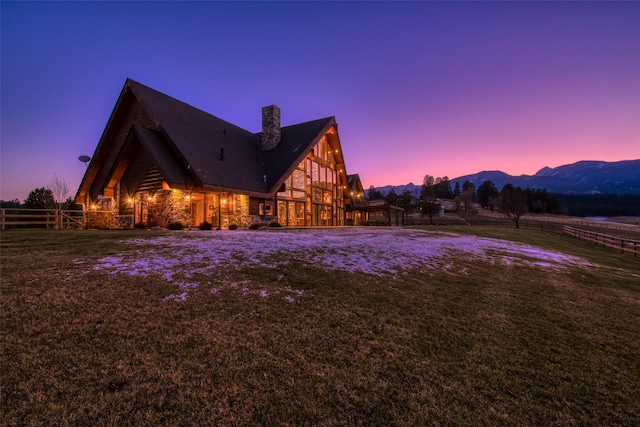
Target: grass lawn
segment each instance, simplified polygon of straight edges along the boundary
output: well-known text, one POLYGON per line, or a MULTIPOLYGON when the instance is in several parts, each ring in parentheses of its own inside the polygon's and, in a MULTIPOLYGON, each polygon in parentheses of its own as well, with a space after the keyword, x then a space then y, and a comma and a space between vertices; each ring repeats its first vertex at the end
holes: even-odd
POLYGON ((1 233, 0 416, 3 425, 480 425, 637 425, 640 415, 640 260, 564 236, 528 230, 463 226, 413 229, 364 228, 360 229, 178 232, 112 231, 7 231, 1 233))

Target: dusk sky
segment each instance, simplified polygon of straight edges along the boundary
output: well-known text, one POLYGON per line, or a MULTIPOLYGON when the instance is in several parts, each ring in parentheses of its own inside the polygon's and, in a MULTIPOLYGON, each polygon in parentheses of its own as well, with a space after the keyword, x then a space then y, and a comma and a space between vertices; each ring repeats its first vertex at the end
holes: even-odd
POLYGON ((336 115, 348 173, 359 173, 364 187, 421 183, 425 174, 452 178, 485 170, 501 170, 513 175, 533 174, 544 166, 554 167, 582 160, 614 161, 640 159, 640 2, 115 2, 1 2, 1 142, 0 199, 25 199, 31 189, 48 185, 56 173, 68 182, 73 197, 86 168, 77 156, 92 156, 127 77, 251 131, 261 131, 261 107, 276 103, 282 110, 282 126, 336 115))

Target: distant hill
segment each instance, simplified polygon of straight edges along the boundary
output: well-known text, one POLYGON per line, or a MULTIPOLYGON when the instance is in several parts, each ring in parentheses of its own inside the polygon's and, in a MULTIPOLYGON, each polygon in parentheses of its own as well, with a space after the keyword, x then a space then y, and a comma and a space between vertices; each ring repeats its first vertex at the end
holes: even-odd
MULTIPOLYGON (((545 167, 541 169, 534 175, 511 176, 501 171, 484 171, 451 179, 451 187, 455 189, 455 183, 459 182, 461 187, 465 180, 472 182, 477 188, 485 181, 492 181, 500 191, 504 185, 510 183, 521 188, 544 189, 551 193, 572 194, 640 194, 640 159, 615 162, 593 161, 580 161, 575 163, 554 168, 545 167)), ((409 189, 412 195, 419 197, 421 185, 410 184, 405 185, 378 187, 377 189, 387 194, 393 187, 397 194, 401 194, 404 189, 409 189)))
MULTIPOLYGON (((409 191, 414 197, 419 198, 421 191, 421 185, 416 185, 412 183, 408 183, 410 184, 393 186, 389 185, 382 187, 377 187, 375 188, 385 195, 389 194, 392 188, 399 196, 403 193, 405 189, 408 189, 409 191)), ((368 190, 366 190, 366 191, 368 195, 368 190)))

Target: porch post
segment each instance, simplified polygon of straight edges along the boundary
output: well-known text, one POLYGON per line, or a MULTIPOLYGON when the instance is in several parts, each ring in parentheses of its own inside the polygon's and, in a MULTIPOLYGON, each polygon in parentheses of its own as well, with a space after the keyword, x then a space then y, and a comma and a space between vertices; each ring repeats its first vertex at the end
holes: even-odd
POLYGON ((218 225, 217 230, 221 230, 221 193, 219 193, 218 198, 218 225))

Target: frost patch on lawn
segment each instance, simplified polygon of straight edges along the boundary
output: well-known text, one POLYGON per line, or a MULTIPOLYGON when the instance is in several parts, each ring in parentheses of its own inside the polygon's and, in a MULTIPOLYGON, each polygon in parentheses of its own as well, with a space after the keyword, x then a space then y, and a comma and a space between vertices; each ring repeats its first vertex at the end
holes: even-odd
MULTIPOLYGON (((199 284, 195 282, 179 282, 180 279, 200 275, 215 279, 223 271, 249 267, 263 267, 277 269, 293 261, 331 271, 335 270, 383 276, 394 276, 408 270, 419 269, 431 269, 464 275, 465 265, 482 260, 499 265, 522 266, 559 270, 571 266, 590 266, 588 262, 580 258, 523 244, 501 240, 447 233, 418 230, 377 228, 354 228, 350 229, 320 229, 261 231, 238 230, 234 231, 179 233, 151 239, 133 239, 128 241, 129 245, 145 247, 127 255, 104 257, 92 268, 112 274, 124 274, 132 276, 159 276, 169 282, 176 282, 183 292, 199 284)), ((265 290, 242 286, 242 294, 255 293, 265 299, 272 295, 265 290)), ((290 293, 284 299, 295 299, 290 293)), ((181 293, 175 300, 184 299, 181 293)), ((284 280, 280 274, 278 281, 284 280)), ((214 294, 221 292, 216 288, 214 294)))

